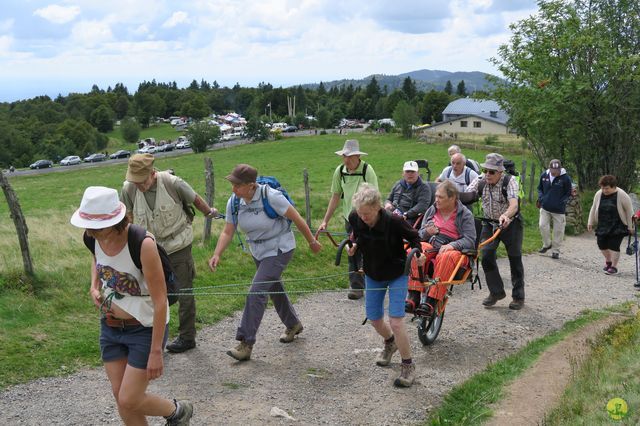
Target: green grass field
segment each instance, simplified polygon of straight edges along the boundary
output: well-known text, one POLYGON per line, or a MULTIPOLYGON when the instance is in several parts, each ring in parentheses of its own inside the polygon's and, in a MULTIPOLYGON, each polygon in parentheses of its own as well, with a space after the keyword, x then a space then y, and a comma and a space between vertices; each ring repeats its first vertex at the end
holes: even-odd
MULTIPOLYGON (((174 141, 180 136, 184 134, 184 132, 175 130, 172 126, 166 123, 152 123, 149 128, 141 130, 139 139, 153 138, 157 141, 163 140, 174 141)), ((107 150, 111 152, 121 149, 132 150, 136 150, 138 146, 134 143, 130 144, 124 141, 122 135, 120 127, 118 126, 112 131, 105 134, 109 139, 107 150)))
MULTIPOLYGON (((44 376, 66 374, 82 366, 99 364, 98 337, 98 315, 88 297, 90 256, 81 241, 82 231, 68 224, 70 217, 79 204, 84 189, 93 184, 121 189, 127 164, 114 164, 94 168, 31 176, 12 176, 9 181, 19 198, 29 229, 29 240, 36 273, 36 280, 28 280, 21 275, 22 261, 13 223, 9 216, 6 203, 0 203, 0 323, 0 388, 44 376)), ((159 170, 172 168, 200 193, 204 193, 204 156, 212 157, 215 176, 215 206, 223 210, 230 193, 230 185, 224 178, 236 163, 246 162, 257 167, 260 173, 278 177, 304 214, 303 169, 309 172, 311 209, 314 227, 322 220, 330 194, 330 182, 333 171, 341 160, 333 152, 342 148, 345 136, 325 135, 321 136, 288 138, 280 141, 246 145, 199 154, 193 154, 157 160, 159 170)), ((435 177, 447 163, 446 145, 428 145, 390 135, 363 135, 358 135, 362 150, 370 154, 363 158, 374 166, 384 196, 401 174, 402 162, 411 159, 428 159, 435 177)), ((203 217, 198 215, 194 223, 195 238, 193 251, 198 273, 194 286, 202 293, 213 293, 216 287, 224 286, 225 292, 240 293, 246 291, 255 269, 251 258, 234 245, 226 251, 216 274, 209 273, 207 264, 222 226, 221 221, 213 221, 213 240, 202 244, 203 217)), ((324 250, 317 256, 312 255, 299 235, 299 249, 284 278, 307 278, 309 280, 286 284, 289 290, 304 292, 346 288, 346 276, 325 277, 347 271, 332 264, 336 250, 323 238, 324 250)), ((224 296, 201 293, 198 297, 198 325, 208 325, 243 307, 244 299, 241 294, 224 296)), ((537 226, 538 214, 534 206, 525 206, 525 251, 536 250, 541 244, 537 226)), ((342 221, 334 216, 330 228, 342 232, 342 221)), ((476 160, 483 160, 485 152, 465 152, 476 160)), ((176 331, 176 320, 171 320, 171 331, 176 331)), ((520 165, 522 157, 509 156, 520 165)), ((176 318, 174 306, 171 317, 176 318)))

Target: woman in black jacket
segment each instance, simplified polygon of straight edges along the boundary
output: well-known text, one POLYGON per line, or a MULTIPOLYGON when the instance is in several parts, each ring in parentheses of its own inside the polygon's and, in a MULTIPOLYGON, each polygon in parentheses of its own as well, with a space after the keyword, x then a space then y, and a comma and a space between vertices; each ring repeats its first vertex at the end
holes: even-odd
POLYGON ((376 188, 368 184, 363 184, 358 192, 353 196, 352 203, 355 210, 349 215, 349 222, 353 230, 352 238, 355 242, 349 249, 349 255, 354 255, 359 248, 363 255, 365 278, 365 302, 366 314, 375 329, 384 338, 384 349, 376 361, 377 365, 388 366, 394 353, 399 350, 402 359, 401 374, 394 382, 395 386, 410 387, 415 379, 415 366, 411 358, 410 344, 404 321, 404 304, 407 291, 408 278, 404 273, 406 258, 405 239, 414 248, 421 248, 418 233, 402 218, 389 212, 382 208, 380 194, 376 188), (384 323, 384 299, 388 288, 389 295, 389 323, 384 323))

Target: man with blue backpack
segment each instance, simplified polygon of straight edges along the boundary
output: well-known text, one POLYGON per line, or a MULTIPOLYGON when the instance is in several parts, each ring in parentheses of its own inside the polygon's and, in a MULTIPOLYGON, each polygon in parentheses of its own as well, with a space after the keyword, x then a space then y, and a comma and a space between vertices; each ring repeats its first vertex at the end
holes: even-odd
MULTIPOLYGON (((358 140, 352 139, 346 141, 342 150, 337 151, 334 153, 342 158, 342 163, 334 171, 331 188, 331 198, 322 222, 317 230, 326 230, 329 222, 337 208, 341 207, 341 213, 347 233, 352 233, 348 218, 352 210, 352 197, 358 190, 361 184, 366 182, 372 185, 377 189, 378 185, 377 177, 372 166, 359 158, 367 153, 360 151, 358 140)), ((358 252, 355 256, 349 256, 349 272, 350 290, 348 294, 348 299, 355 300, 363 297, 365 285, 362 269, 362 254, 358 252)))

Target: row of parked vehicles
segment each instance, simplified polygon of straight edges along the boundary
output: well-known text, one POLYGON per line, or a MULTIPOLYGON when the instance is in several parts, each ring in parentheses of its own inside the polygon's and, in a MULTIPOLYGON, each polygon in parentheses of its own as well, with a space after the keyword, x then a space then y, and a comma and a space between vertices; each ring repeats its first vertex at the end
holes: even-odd
MULTIPOLYGON (((73 155, 63 158, 60 162, 60 166, 70 166, 79 164, 83 162, 90 163, 105 161, 109 158, 114 159, 127 158, 131 155, 130 151, 124 150, 120 150, 113 153, 108 157, 102 153, 94 153, 82 159, 78 156, 73 155)), ((53 167, 53 162, 50 160, 46 160, 39 160, 30 165, 30 169, 40 169, 53 167)))

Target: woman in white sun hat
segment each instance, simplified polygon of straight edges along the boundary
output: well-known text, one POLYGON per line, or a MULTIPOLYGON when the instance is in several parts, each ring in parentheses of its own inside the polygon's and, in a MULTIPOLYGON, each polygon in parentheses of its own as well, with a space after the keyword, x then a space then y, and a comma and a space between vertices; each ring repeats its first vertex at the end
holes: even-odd
POLYGON ((93 302, 101 313, 100 345, 102 358, 116 400, 119 413, 125 424, 146 424, 145 416, 165 416, 169 425, 187 425, 193 413, 191 402, 165 399, 145 392, 150 381, 159 377, 163 374, 162 351, 167 339, 167 327, 169 316, 166 287, 162 265, 155 242, 150 234, 143 238, 139 254, 142 270, 135 265, 129 248, 130 234, 144 230, 128 223, 125 205, 119 201, 117 190, 93 185, 85 190, 79 209, 73 215, 70 221, 72 225, 85 229, 84 242, 93 253, 90 293, 93 302))

